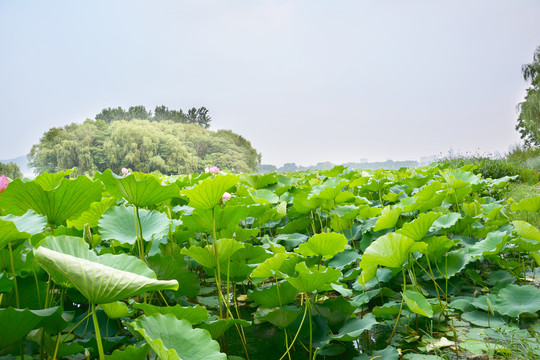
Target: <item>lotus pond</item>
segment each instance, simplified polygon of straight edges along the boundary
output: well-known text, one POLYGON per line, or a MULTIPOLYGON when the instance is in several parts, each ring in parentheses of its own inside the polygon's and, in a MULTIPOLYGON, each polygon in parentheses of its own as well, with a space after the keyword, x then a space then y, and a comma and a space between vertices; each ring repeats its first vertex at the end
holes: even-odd
POLYGON ((516 178, 485 179, 466 168, 450 169, 434 165, 425 168, 366 172, 337 167, 329 171, 263 175, 214 173, 170 177, 140 173, 117 175, 108 170, 93 177, 70 178, 69 172, 40 174, 35 180, 13 180, 0 195, 0 359, 155 359, 461 359, 476 355, 498 358, 540 358, 540 288, 540 232, 537 221, 540 210, 540 195, 517 202, 503 197, 503 189, 516 178))

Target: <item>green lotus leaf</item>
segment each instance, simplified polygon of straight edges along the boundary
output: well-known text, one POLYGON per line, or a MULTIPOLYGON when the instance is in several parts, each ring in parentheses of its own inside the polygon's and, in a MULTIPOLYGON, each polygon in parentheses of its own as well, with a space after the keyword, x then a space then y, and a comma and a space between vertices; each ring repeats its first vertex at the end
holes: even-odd
POLYGON ((329 200, 333 200, 337 198, 343 190, 344 187, 348 185, 348 181, 340 178, 331 178, 323 183, 322 185, 317 185, 313 186, 312 192, 312 198, 317 199, 329 200))
POLYGON ((493 255, 499 253, 504 247, 509 237, 505 232, 498 231, 494 231, 489 233, 485 239, 478 242, 470 248, 470 251, 473 256, 475 255, 480 256, 493 255))
POLYGON ((321 206, 323 199, 317 198, 309 198, 309 193, 304 192, 300 192, 295 194, 293 198, 293 209, 297 212, 301 214, 306 214, 317 208, 321 206))
POLYGON ((105 185, 108 192, 119 199, 124 198, 131 204, 137 207, 145 207, 158 204, 170 199, 180 197, 178 186, 176 184, 162 185, 154 174, 133 173, 125 177, 118 176, 108 169, 102 173, 98 173, 94 176, 100 179, 105 185))
POLYGON ((131 316, 135 313, 133 309, 129 309, 126 303, 119 301, 108 303, 100 305, 103 309, 109 318, 114 319, 131 316))
POLYGON ((123 350, 118 350, 113 351, 111 355, 105 355, 105 360, 146 360, 147 356, 151 349, 149 344, 145 344, 140 347, 136 348, 133 344, 128 346, 123 350))
POLYGON ((378 323, 374 316, 371 313, 367 314, 361 319, 356 318, 350 319, 339 329, 338 333, 329 336, 332 340, 345 341, 353 341, 357 339, 364 331, 369 330, 378 323))
POLYGON ((41 186, 44 190, 49 191, 54 189, 60 184, 62 179, 69 175, 73 172, 73 169, 61 171, 57 173, 52 173, 44 172, 38 175, 34 180, 34 182, 41 186))
POLYGON ((74 227, 82 231, 87 224, 92 228, 98 227, 98 222, 103 214, 116 202, 115 198, 111 197, 105 197, 101 201, 92 203, 90 206, 89 210, 84 211, 80 216, 73 220, 67 220, 67 225, 70 227, 74 227))
POLYGON ((515 228, 518 235, 519 236, 525 239, 529 239, 537 241, 540 241, 540 230, 539 230, 532 225, 524 221, 521 221, 517 220, 512 222, 515 228))
POLYGON ((511 211, 520 211, 539 212, 540 210, 540 196, 534 196, 536 197, 532 197, 524 199, 523 199, 518 203, 513 203, 511 206, 511 211))
POLYGON ((447 256, 441 257, 437 262, 436 269, 438 269, 433 272, 440 274, 436 278, 440 277, 447 278, 447 279, 455 275, 465 268, 465 267, 471 260, 471 256, 465 247, 460 249, 454 250, 447 253, 447 256))
POLYGON ((217 206, 213 209, 195 209, 192 214, 188 215, 182 217, 183 225, 192 230, 199 232, 205 232, 212 233, 215 224, 216 232, 236 227, 238 225, 239 221, 246 218, 249 210, 246 206, 227 206, 223 208, 217 206))
MULTIPOLYGON (((181 253, 190 257, 205 267, 212 269, 217 267, 216 257, 216 253, 215 249, 216 245, 212 244, 213 245, 208 245, 203 248, 196 246, 191 246, 189 249, 183 248, 181 253)), ((244 245, 233 239, 220 239, 215 242, 217 246, 220 264, 224 262, 226 263, 231 256, 237 251, 244 247, 244 245)))
POLYGON ((20 216, 16 216, 11 214, 4 216, 0 216, 0 220, 9 221, 13 222, 17 228, 21 232, 25 232, 29 233, 33 235, 41 233, 46 225, 47 221, 45 217, 36 213, 32 210, 28 210, 24 215, 20 216))
POLYGON ((318 291, 331 290, 332 288, 330 284, 337 281, 343 275, 339 270, 323 266, 316 266, 308 269, 304 261, 300 263, 296 264, 295 269, 298 274, 298 277, 287 277, 286 281, 292 285, 300 292, 304 292, 309 293, 318 290, 318 291))
POLYGON ((427 254, 430 260, 431 261, 435 261, 446 255, 445 254, 456 244, 445 236, 438 236, 436 237, 430 237, 424 240, 427 245, 427 254))
POLYGON ((88 259, 75 256, 49 249, 41 245, 35 252, 35 259, 46 271, 52 274, 57 272, 61 274, 92 303, 97 304, 109 303, 120 300, 152 290, 176 290, 178 286, 177 280, 164 281, 155 279, 155 275, 141 260, 125 254, 93 256, 87 255, 88 259))
POLYGON ((345 246, 348 244, 348 240, 343 234, 334 232, 330 233, 324 233, 316 234, 305 243, 303 243, 294 251, 304 256, 319 256, 325 259, 332 259, 336 254, 345 250, 345 246))
POLYGON ((395 227, 400 215, 401 215, 402 209, 397 207, 396 208, 390 209, 385 211, 384 208, 380 216, 375 224, 374 231, 378 231, 387 229, 395 227))
POLYGON ((273 308, 281 306, 287 304, 291 302, 295 299, 298 292, 296 288, 287 282, 282 282, 277 285, 279 286, 274 285, 264 288, 255 289, 248 292, 248 300, 252 301, 265 308, 273 308))
POLYGON ((17 215, 24 215, 30 208, 37 213, 46 216, 49 224, 56 226, 64 224, 67 219, 71 219, 76 217, 84 211, 88 209, 91 203, 101 200, 102 184, 91 180, 85 176, 79 176, 76 180, 62 179, 58 186, 50 190, 45 190, 35 182, 31 181, 25 183, 16 178, 2 194, 2 199, 0 199, 0 208, 4 209, 6 213, 17 215))
POLYGON ((289 258, 290 254, 283 253, 279 253, 267 259, 256 267, 251 274, 251 278, 268 278, 273 276, 277 273, 279 273, 281 269, 283 264, 287 258, 289 258))
POLYGON ((329 266, 342 270, 347 266, 353 264, 361 257, 356 249, 350 249, 339 253, 334 256, 328 263, 329 266))
POLYGON ((275 174, 241 174, 241 179, 242 183, 246 184, 255 189, 261 189, 266 187, 270 185, 278 183, 278 180, 275 174))
POLYGON ((198 324, 204 321, 208 320, 209 316, 208 311, 203 307, 197 305, 190 307, 184 307, 178 304, 174 306, 162 307, 155 306, 150 304, 142 303, 130 302, 133 308, 141 310, 148 316, 155 314, 170 314, 174 315, 177 319, 181 320, 185 320, 194 325, 198 324))
POLYGON ((390 233, 380 237, 372 243, 365 251, 360 262, 360 268, 367 273, 362 275, 360 280, 364 283, 372 279, 375 275, 377 266, 384 266, 392 268, 398 268, 402 266, 408 258, 410 253, 416 251, 424 251, 427 247, 426 243, 421 242, 417 242, 403 235, 394 233, 390 233))
POLYGON ((204 322, 196 326, 200 329, 203 329, 209 332, 211 336, 214 340, 219 338, 230 328, 235 325, 240 326, 247 327, 251 325, 251 323, 245 320, 239 319, 219 319, 215 316, 214 319, 204 322))
POLYGON ((185 320, 179 320, 172 314, 155 314, 151 316, 142 316, 135 320, 130 325, 135 331, 141 334, 159 358, 163 360, 227 360, 226 354, 220 352, 220 347, 218 343, 212 339, 210 335, 207 331, 200 329, 193 329, 190 323, 185 320))
POLYGON ((511 317, 516 317, 524 313, 530 313, 534 314, 540 310, 540 290, 534 286, 530 285, 526 285, 522 286, 510 284, 499 291, 498 296, 493 305, 494 309, 502 315, 507 315, 511 317))
POLYGON ((9 243, 21 240, 30 238, 32 235, 26 232, 22 232, 18 230, 14 222, 10 221, 6 221, 0 218, 0 250, 9 245, 9 243))
POLYGON ((55 330, 60 331, 67 326, 66 319, 62 318, 63 313, 62 309, 58 307, 49 308, 41 310, 19 309, 9 307, 7 308, 0 308, 0 324, 2 324, 2 331, 0 331, 0 349, 3 349, 19 340, 32 330, 48 324, 49 330, 55 330))
POLYGON ((361 354, 361 355, 354 358, 352 359, 355 360, 398 360, 400 355, 399 354, 398 350, 392 346, 388 345, 385 349, 372 351, 370 355, 366 354, 361 354))
POLYGON ((188 265, 183 256, 178 257, 174 257, 171 255, 156 254, 147 258, 147 264, 155 273, 159 280, 177 280, 181 285, 175 294, 187 296, 189 298, 194 298, 199 293, 200 283, 199 279, 196 273, 189 270, 188 265))
POLYGON ((250 264, 258 264, 273 256, 263 248, 259 246, 255 246, 248 243, 244 243, 244 248, 241 248, 232 254, 231 261, 236 261, 245 263, 250 264))
POLYGON ((409 223, 405 223, 401 229, 395 232, 404 235, 416 241, 421 241, 429 231, 434 221, 438 219, 442 214, 438 213, 430 212, 421 214, 413 221, 409 223))
POLYGON ((446 181, 451 187, 455 189, 459 189, 471 184, 478 184, 481 180, 481 176, 476 175, 471 172, 460 170, 448 170, 440 173, 446 181))
POLYGON ((457 223, 458 220, 462 218, 462 215, 458 213, 450 213, 440 217, 434 221, 432 226, 434 229, 449 228, 453 226, 457 223))
POLYGON ((461 318, 475 325, 482 327, 498 327, 506 325, 506 323, 501 317, 497 316, 493 316, 487 312, 479 311, 475 310, 461 314, 461 318))
POLYGON ((221 203, 223 194, 238 183, 239 179, 237 176, 231 175, 219 176, 208 178, 196 185, 191 189, 182 190, 181 193, 185 195, 189 198, 189 206, 198 209, 212 209, 221 203))
POLYGON ((445 360, 444 358, 436 355, 428 355, 422 354, 408 353, 410 354, 405 354, 403 358, 405 360, 445 360))
POLYGON ((266 204, 267 203, 271 204, 275 204, 279 202, 279 198, 274 192, 264 189, 258 189, 260 190, 255 190, 249 191, 250 195, 254 199, 256 203, 266 204))
POLYGON ((263 319, 271 323, 272 324, 281 328, 285 328, 295 321, 302 312, 300 307, 293 306, 289 306, 291 307, 278 308, 268 313, 261 317, 263 319))
POLYGON ((428 302, 422 294, 416 291, 406 290, 402 295, 405 302, 411 311, 417 314, 428 317, 432 317, 433 315, 432 305, 428 302))
MULTIPOLYGON (((135 244, 137 237, 136 226, 136 220, 134 212, 135 207, 117 206, 106 211, 99 221, 99 227, 102 239, 107 240, 113 239, 121 243, 126 243, 131 245, 135 244)), ((161 213, 157 211, 150 211, 143 209, 138 209, 141 223, 142 233, 143 239, 149 241, 155 238, 160 239, 168 233, 170 221, 165 213, 161 213)))

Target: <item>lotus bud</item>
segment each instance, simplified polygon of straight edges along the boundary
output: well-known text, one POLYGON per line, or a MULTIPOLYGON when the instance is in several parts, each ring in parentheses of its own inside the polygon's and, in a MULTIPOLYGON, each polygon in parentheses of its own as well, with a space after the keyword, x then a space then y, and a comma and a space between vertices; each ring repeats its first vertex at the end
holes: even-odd
POLYGON ((216 174, 220 173, 220 169, 216 166, 212 166, 214 167, 206 168, 205 167, 205 172, 208 173, 216 174))
POLYGON ((129 175, 130 172, 129 171, 127 168, 122 168, 121 171, 123 176, 125 176, 129 175))
POLYGON ((222 197, 222 201, 224 202, 230 200, 232 196, 230 193, 226 192, 225 192, 222 197))
POLYGON ((8 178, 4 175, 3 174, 0 178, 0 193, 1 193, 8 187, 9 183, 8 178))

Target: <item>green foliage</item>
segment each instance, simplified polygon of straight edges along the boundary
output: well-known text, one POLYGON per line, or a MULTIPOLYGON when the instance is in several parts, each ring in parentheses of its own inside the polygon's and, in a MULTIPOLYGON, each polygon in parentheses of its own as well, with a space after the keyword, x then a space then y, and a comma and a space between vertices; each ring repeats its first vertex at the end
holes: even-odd
POLYGON ((531 85, 527 90, 525 101, 520 103, 518 107, 520 112, 517 122, 516 128, 520 133, 521 138, 524 139, 526 146, 535 147, 540 147, 540 45, 536 50, 533 56, 533 63, 524 65, 522 69, 523 76, 525 81, 530 81, 531 85))
POLYGON ((29 155, 30 165, 38 172, 53 172, 75 168, 75 174, 92 174, 98 171, 103 172, 109 168, 116 173, 120 173, 122 168, 149 173, 156 172, 169 175, 202 172, 207 167, 216 166, 238 172, 255 171, 261 157, 246 139, 228 130, 209 131, 196 124, 175 123, 171 119, 153 123, 149 120, 119 120, 108 123, 99 119, 95 121, 87 120, 82 124, 73 124, 60 128, 52 128, 44 134, 39 143, 33 146, 29 155))
POLYGON ((12 162, 5 164, 0 162, 0 175, 4 175, 11 179, 24 177, 18 165, 12 162))
POLYGON ((204 107, 198 108, 190 108, 186 114, 181 110, 170 110, 165 105, 155 107, 154 114, 143 106, 142 105, 129 107, 127 111, 120 107, 103 109, 102 112, 96 115, 94 119, 103 121, 108 124, 114 121, 140 119, 138 120, 162 121, 171 121, 176 123, 193 124, 199 125, 206 129, 210 127, 211 118, 208 114, 208 110, 204 107))

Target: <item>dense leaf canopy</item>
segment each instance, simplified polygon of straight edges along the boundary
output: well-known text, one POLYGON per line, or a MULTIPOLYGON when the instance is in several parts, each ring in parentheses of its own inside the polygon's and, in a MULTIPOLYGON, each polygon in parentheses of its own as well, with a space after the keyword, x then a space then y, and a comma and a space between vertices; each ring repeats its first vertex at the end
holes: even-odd
POLYGON ((176 174, 201 172, 207 167, 216 166, 220 168, 242 172, 255 171, 261 157, 247 140, 229 130, 209 131, 196 124, 183 124, 167 120, 158 122, 146 120, 114 121, 109 124, 102 120, 88 120, 81 124, 73 124, 60 128, 54 127, 45 133, 38 144, 33 146, 29 155, 30 165, 38 172, 54 172, 72 168, 76 168, 75 174, 102 172, 108 168, 117 173, 123 168, 144 172, 158 172, 169 175, 176 174))

